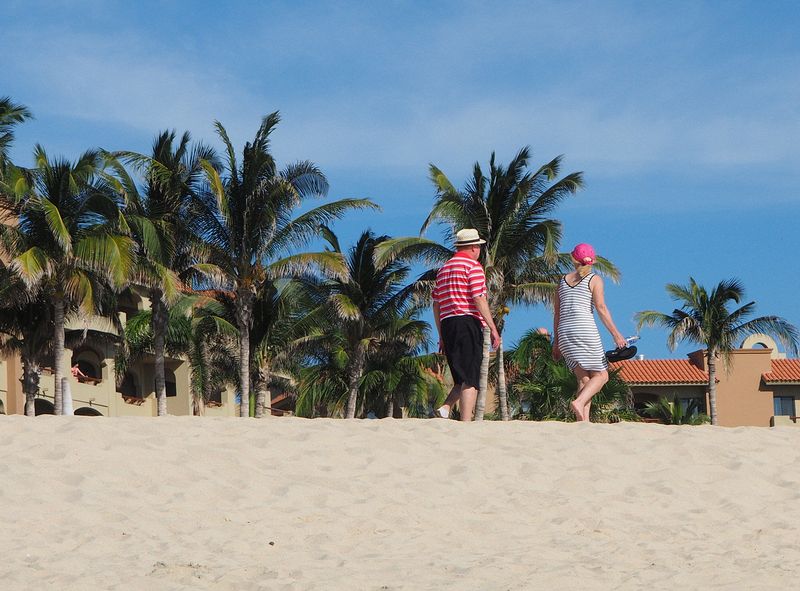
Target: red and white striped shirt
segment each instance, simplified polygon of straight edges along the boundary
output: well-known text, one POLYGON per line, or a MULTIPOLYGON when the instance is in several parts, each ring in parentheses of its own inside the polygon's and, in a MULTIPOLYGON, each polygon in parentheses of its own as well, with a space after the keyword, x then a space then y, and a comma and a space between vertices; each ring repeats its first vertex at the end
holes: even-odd
POLYGON ((480 263, 465 253, 457 252, 438 272, 432 296, 435 302, 439 303, 439 312, 440 320, 454 316, 470 315, 479 319, 481 323, 485 323, 474 301, 475 297, 485 296, 487 292, 486 287, 485 273, 480 263))

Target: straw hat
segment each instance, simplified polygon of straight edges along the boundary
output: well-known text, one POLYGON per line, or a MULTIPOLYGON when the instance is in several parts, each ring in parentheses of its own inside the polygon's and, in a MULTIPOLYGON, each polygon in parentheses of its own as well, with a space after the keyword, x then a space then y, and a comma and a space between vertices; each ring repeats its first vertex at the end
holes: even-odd
POLYGON ((456 247, 460 246, 475 245, 485 244, 487 242, 481 239, 476 229, 468 228, 467 229, 463 229, 457 232, 455 245, 456 247))

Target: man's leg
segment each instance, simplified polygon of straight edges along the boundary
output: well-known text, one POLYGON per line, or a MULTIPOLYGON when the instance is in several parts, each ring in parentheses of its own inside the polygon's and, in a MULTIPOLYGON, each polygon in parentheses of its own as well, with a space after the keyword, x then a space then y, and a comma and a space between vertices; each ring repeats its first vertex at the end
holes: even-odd
POLYGON ((472 421, 477 398, 477 388, 464 386, 461 391, 461 395, 459 404, 460 420, 464 422, 472 421))
POLYGON ((451 390, 442 406, 439 407, 435 412, 443 418, 448 418, 450 414, 453 405, 460 399, 462 390, 462 384, 455 384, 451 390))

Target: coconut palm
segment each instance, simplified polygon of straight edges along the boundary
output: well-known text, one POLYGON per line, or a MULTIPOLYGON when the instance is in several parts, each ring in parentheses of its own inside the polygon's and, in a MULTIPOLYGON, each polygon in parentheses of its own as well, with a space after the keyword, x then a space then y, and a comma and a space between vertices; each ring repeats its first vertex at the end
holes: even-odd
POLYGON ((394 320, 384 339, 368 356, 360 392, 366 411, 380 417, 400 417, 404 408, 410 417, 426 417, 445 400, 446 394, 443 381, 439 380, 431 369, 438 361, 438 354, 422 354, 422 350, 428 343, 430 325, 418 319, 419 309, 413 308, 394 320))
MULTIPOLYGON (((583 185, 582 172, 571 173, 559 179, 562 157, 557 157, 534 171, 528 169, 531 153, 527 147, 519 151, 507 167, 496 163, 494 152, 490 157, 488 178, 476 162, 472 177, 460 191, 437 166, 430 164, 430 177, 436 189, 436 201, 421 230, 422 235, 435 221, 443 224, 445 242, 451 242, 457 230, 470 227, 476 229, 487 242, 481 256, 487 277, 488 299, 498 330, 502 334, 505 316, 513 305, 534 305, 550 301, 559 276, 571 268, 568 256, 558 252, 562 232, 561 223, 551 215, 564 199, 578 191, 583 185)), ((402 238, 385 245, 379 253, 381 259, 394 256, 420 257, 437 267, 453 254, 449 249, 432 241, 419 238, 402 238)), ((484 362, 475 415, 476 420, 481 420, 484 414, 488 365, 489 343, 488 335, 484 333, 484 362)), ((502 419, 509 419, 504 380, 498 380, 498 389, 502 419)), ((615 279, 619 276, 617 271, 607 260, 599 260, 597 269, 615 279)), ((422 278, 430 282, 435 274, 430 272, 422 278)), ((497 356, 503 356, 501 347, 497 356)))
POLYGON ((673 351, 678 342, 686 341, 704 346, 708 372, 708 389, 711 423, 717 425, 716 385, 717 360, 721 358, 729 365, 731 360, 730 354, 743 339, 751 334, 762 333, 772 336, 782 343, 790 353, 796 354, 798 349, 798 333, 796 328, 784 319, 777 316, 763 316, 747 320, 754 313, 755 301, 750 302, 730 311, 729 306, 740 302, 744 296, 744 286, 736 279, 723 280, 709 292, 691 277, 687 285, 667 284, 666 289, 671 298, 680 303, 680 307, 667 314, 652 310, 643 311, 636 314, 637 328, 659 326, 668 329, 667 345, 673 351))
MULTIPOLYGON (((328 308, 332 319, 331 326, 338 327, 337 333, 343 334, 343 349, 347 359, 346 379, 348 395, 345 410, 345 418, 354 418, 356 414, 360 384, 364 374, 368 352, 389 341, 397 320, 405 314, 413 304, 410 291, 406 285, 409 267, 397 261, 380 264, 375 263, 375 247, 389 237, 375 235, 369 230, 363 232, 357 241, 346 254, 341 249, 338 238, 331 230, 325 230, 324 234, 333 252, 346 258, 346 274, 339 276, 331 276, 325 285, 328 291, 328 308)), ((408 339, 417 339, 418 321, 410 319, 403 336, 408 339)))
MULTIPOLYGON (((446 395, 443 381, 433 368, 438 364, 438 356, 434 354, 422 355, 418 354, 427 339, 428 325, 416 319, 419 310, 411 310, 401 317, 397 317, 378 342, 372 342, 365 355, 363 376, 358 383, 359 417, 370 413, 379 417, 396 417, 401 407, 407 409, 408 415, 414 417, 428 416, 431 410, 442 403, 446 395)), ((293 349, 303 354, 296 370, 298 397, 295 410, 299 416, 345 416, 348 402, 350 398, 349 377, 351 369, 348 334, 336 317, 329 317, 327 326, 323 323, 298 346, 293 349)))
POLYGON ((98 294, 104 283, 118 288, 126 284, 133 270, 134 241, 117 231, 119 219, 118 203, 111 188, 103 179, 104 160, 98 151, 88 150, 73 163, 63 159, 50 159, 43 148, 37 144, 34 155, 36 166, 31 187, 22 197, 5 203, 18 223, 0 223, 0 247, 11 260, 10 267, 23 281, 30 292, 49 299, 53 309, 54 402, 56 414, 61 414, 61 384, 64 349, 65 319, 69 314, 79 312, 87 317, 94 313, 98 294))
POLYGON ((250 394, 250 332, 253 321, 253 302, 264 281, 307 269, 311 265, 342 270, 342 258, 332 253, 290 253, 318 235, 320 225, 337 218, 352 208, 375 207, 369 200, 345 199, 325 204, 292 218, 295 211, 308 197, 326 195, 329 183, 318 167, 309 161, 301 161, 279 170, 270 149, 270 136, 279 122, 279 116, 276 112, 264 117, 253 141, 244 145, 241 164, 237 161, 235 150, 224 127, 216 121, 216 130, 226 149, 225 171, 221 174, 209 163, 204 163, 209 189, 200 199, 201 213, 196 219, 199 235, 212 247, 211 260, 220 269, 222 287, 235 293, 236 323, 239 333, 239 378, 242 397, 240 416, 248 416, 247 400, 250 394))
POLYGON ((130 152, 118 152, 113 155, 132 164, 143 173, 145 184, 141 193, 123 168, 115 164, 119 188, 126 196, 125 221, 138 245, 136 281, 148 288, 154 343, 154 368, 158 415, 163 416, 167 414, 164 356, 164 339, 167 326, 168 306, 179 297, 181 287, 195 274, 203 270, 201 255, 204 247, 191 231, 189 221, 193 214, 191 210, 194 202, 190 197, 196 192, 205 175, 200 163, 204 161, 216 166, 216 152, 202 144, 191 145, 190 133, 185 132, 177 143, 175 131, 163 131, 154 140, 150 157, 130 152))

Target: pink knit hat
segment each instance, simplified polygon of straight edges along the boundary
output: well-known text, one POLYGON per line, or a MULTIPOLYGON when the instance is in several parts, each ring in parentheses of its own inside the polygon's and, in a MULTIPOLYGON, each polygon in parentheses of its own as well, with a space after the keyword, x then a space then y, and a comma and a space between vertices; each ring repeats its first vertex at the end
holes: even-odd
POLYGON ((571 254, 575 261, 582 265, 590 265, 594 264, 596 255, 594 249, 590 244, 580 243, 573 250, 571 254))

